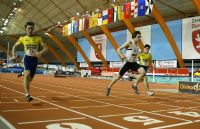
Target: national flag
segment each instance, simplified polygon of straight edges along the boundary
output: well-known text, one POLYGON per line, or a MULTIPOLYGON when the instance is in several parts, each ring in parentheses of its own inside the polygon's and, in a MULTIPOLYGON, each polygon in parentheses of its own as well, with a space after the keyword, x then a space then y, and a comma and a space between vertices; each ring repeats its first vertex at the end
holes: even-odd
POLYGON ((100 13, 102 12, 98 13, 98 26, 101 26, 102 24, 102 13, 100 13))
POLYGON ((63 34, 64 36, 68 35, 68 25, 64 25, 63 28, 63 34))
POLYGON ((121 20, 122 20, 122 6, 117 6, 117 10, 118 14, 117 12, 118 16, 118 19, 121 20))
POLYGON ((104 10, 103 13, 102 24, 104 25, 108 23, 108 10, 104 10))
POLYGON ((109 8, 108 11, 108 23, 114 22, 113 21, 113 8, 109 8))
POLYGON ((134 0, 134 13, 133 17, 137 17, 138 15, 138 0, 134 0))
POLYGON ((73 22, 73 33, 79 32, 78 31, 78 22, 76 21, 77 22, 73 22))
POLYGON ((94 16, 94 27, 98 26, 98 13, 95 13, 94 16))
POLYGON ((121 19, 124 19, 124 14, 125 16, 124 11, 124 4, 122 4, 121 8, 122 6, 121 15, 121 19))
POLYGON ((84 30, 87 30, 89 26, 89 16, 85 16, 84 19, 84 30))
POLYGON ((94 24, 94 19, 93 21, 94 18, 92 14, 89 18, 89 28, 93 28, 94 24))
POLYGON ((139 0, 138 5, 138 16, 144 16, 145 14, 146 7, 145 6, 145 0, 139 0))
POLYGON ((118 21, 119 20, 118 15, 118 7, 116 7, 118 6, 114 7, 114 22, 118 21))
POLYGON ((72 33, 72 23, 69 23, 68 26, 68 35, 71 35, 72 33))
POLYGON ((145 0, 146 8, 146 12, 145 13, 146 15, 151 14, 153 7, 153 0, 145 0))
POLYGON ((78 25, 79 23, 78 27, 78 31, 82 31, 83 29, 83 19, 82 18, 78 20, 78 25))
POLYGON ((131 3, 129 1, 128 3, 124 3, 124 18, 126 19, 130 19, 130 15, 131 7, 131 3))

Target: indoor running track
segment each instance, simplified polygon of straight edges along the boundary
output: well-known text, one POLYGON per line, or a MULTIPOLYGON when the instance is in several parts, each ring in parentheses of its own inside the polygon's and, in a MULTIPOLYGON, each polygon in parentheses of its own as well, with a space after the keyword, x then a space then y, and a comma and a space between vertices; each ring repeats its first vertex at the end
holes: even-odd
POLYGON ((177 85, 155 84, 150 84, 151 89, 155 91, 156 95, 150 97, 146 95, 142 83, 139 85, 140 95, 135 95, 132 90, 130 81, 120 81, 116 83, 112 89, 109 97, 105 96, 105 90, 110 81, 108 80, 68 77, 66 78, 55 78, 51 76, 40 75, 36 75, 31 85, 31 95, 35 98, 31 103, 26 102, 23 92, 22 79, 24 78, 17 78, 17 74, 4 74, 0 73, 0 129, 162 129, 166 128, 175 129, 200 129, 200 102, 199 95, 183 94, 175 92, 173 91, 177 91, 177 85))

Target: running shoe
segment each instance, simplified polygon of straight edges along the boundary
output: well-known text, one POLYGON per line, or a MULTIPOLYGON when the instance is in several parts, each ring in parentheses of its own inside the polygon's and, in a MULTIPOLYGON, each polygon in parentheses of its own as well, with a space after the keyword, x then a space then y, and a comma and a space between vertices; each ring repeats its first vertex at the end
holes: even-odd
POLYGON ((19 73, 18 76, 19 77, 23 76, 22 73, 19 73))
POLYGON ((29 95, 27 95, 26 98, 27 101, 29 102, 33 100, 33 98, 29 95))
POLYGON ((147 96, 152 96, 156 94, 153 92, 148 91, 147 94, 147 96))
POLYGON ((133 86, 132 84, 132 88, 134 89, 135 94, 139 95, 140 94, 138 89, 137 86, 133 86))
POLYGON ((111 88, 108 88, 107 86, 106 91, 106 96, 109 96, 111 88))

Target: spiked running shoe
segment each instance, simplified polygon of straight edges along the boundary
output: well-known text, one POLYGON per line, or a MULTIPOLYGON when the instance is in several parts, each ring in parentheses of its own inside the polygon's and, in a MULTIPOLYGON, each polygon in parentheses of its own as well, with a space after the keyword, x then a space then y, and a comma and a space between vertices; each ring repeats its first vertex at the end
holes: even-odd
POLYGON ((147 92, 147 96, 152 96, 156 94, 153 92, 149 92, 151 91, 147 92))
POLYGON ((107 86, 106 91, 106 96, 109 96, 111 88, 108 88, 107 86))
POLYGON ((137 86, 133 86, 132 84, 132 88, 134 89, 135 94, 139 95, 140 94, 138 89, 137 86))
POLYGON ((33 98, 29 95, 27 95, 26 98, 27 101, 29 102, 33 100, 33 98))

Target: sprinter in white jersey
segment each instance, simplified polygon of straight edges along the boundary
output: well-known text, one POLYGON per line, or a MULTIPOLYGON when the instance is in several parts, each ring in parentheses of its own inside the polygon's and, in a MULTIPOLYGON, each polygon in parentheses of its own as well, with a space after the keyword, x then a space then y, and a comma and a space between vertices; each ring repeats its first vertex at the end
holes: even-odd
POLYGON ((136 62, 137 60, 137 55, 139 54, 139 50, 138 43, 141 39, 141 35, 140 31, 135 31, 132 35, 132 40, 129 41, 124 43, 124 44, 117 49, 117 52, 121 58, 122 60, 123 58, 124 62, 121 68, 120 67, 119 75, 114 78, 113 79, 109 85, 107 86, 106 91, 106 96, 109 96, 111 89, 111 88, 118 80, 122 78, 122 77, 127 71, 131 69, 133 71, 138 71, 139 74, 138 75, 136 79, 136 80, 132 86, 135 92, 135 94, 139 94, 139 92, 137 88, 137 86, 140 80, 144 77, 146 73, 144 69, 141 65, 136 62), (126 53, 126 57, 124 54, 122 54, 121 50, 125 48, 128 49, 132 50, 126 53))

